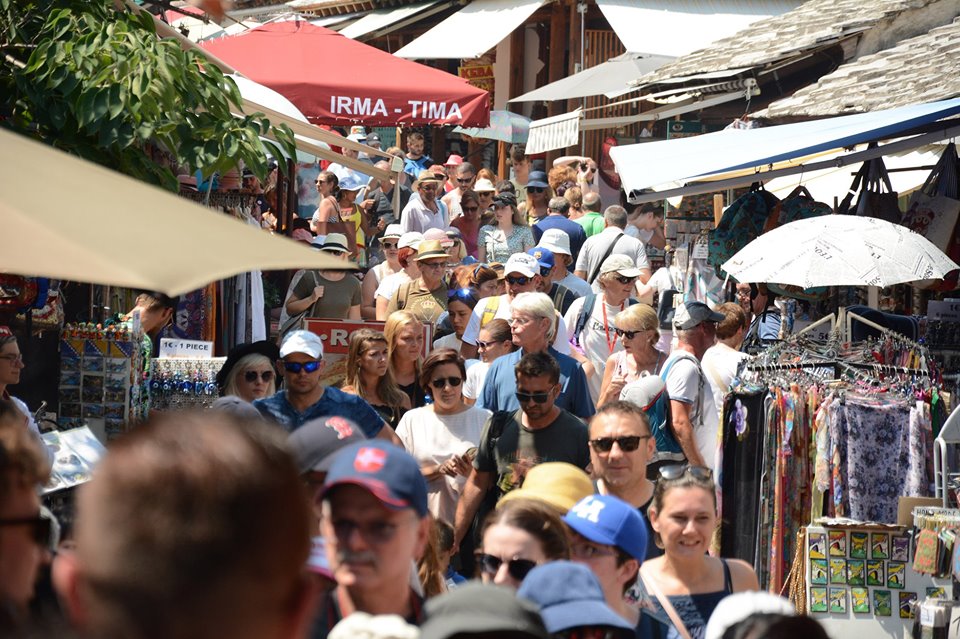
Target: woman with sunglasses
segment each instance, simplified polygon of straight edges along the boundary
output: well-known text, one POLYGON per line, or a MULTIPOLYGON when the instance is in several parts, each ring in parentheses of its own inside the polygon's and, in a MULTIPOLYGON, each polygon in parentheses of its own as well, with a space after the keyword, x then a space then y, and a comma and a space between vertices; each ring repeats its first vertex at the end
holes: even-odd
POLYGON ((630 258, 624 255, 614 254, 606 258, 600 266, 597 282, 601 292, 597 295, 580 298, 572 303, 564 318, 568 333, 574 346, 571 350, 571 355, 582 363, 586 372, 591 396, 597 406, 605 367, 608 357, 624 349, 615 328, 613 318, 631 304, 630 297, 640 273, 630 258))
POLYGON ((17 385, 20 381, 21 373, 25 366, 21 352, 19 348, 17 338, 7 326, 0 326, 0 399, 6 400, 13 404, 18 409, 22 416, 23 423, 33 435, 51 463, 54 457, 53 452, 43 444, 38 426, 28 406, 21 400, 11 395, 8 390, 8 386, 17 385))
POLYGON ((483 582, 517 588, 529 572, 536 566, 552 561, 570 558, 569 536, 566 527, 553 509, 541 502, 528 499, 516 499, 501 503, 487 518, 481 533, 481 548, 476 555, 476 564, 483 582))
POLYGON ((310 222, 310 229, 314 234, 326 235, 330 231, 328 224, 339 224, 341 220, 341 211, 338 203, 339 193, 339 179, 335 174, 329 171, 321 171, 316 180, 316 187, 320 200, 319 205, 310 222))
POLYGON ((222 397, 234 396, 251 403, 255 400, 274 395, 276 390, 274 363, 279 359, 279 349, 274 343, 267 341, 238 345, 229 352, 226 361, 217 375, 217 383, 222 397))
POLYGON ((399 310, 405 310, 414 314, 422 323, 434 324, 447 309, 447 284, 445 280, 448 254, 439 240, 424 240, 418 245, 417 255, 414 259, 418 265, 420 273, 419 277, 400 286, 391 298, 386 309, 388 316, 399 310))
POLYGON ((423 325, 410 311, 398 311, 391 314, 386 321, 384 331, 388 346, 388 367, 399 388, 407 395, 411 402, 411 406, 415 408, 425 405, 425 392, 419 381, 424 345, 423 325))
POLYGON ((379 242, 384 260, 368 270, 362 281, 361 294, 361 318, 367 320, 376 320, 376 298, 375 293, 381 282, 389 276, 402 271, 403 267, 399 260, 399 240, 402 234, 402 230, 399 224, 390 224, 386 229, 379 242))
POLYGON ((548 213, 548 201, 555 194, 548 183, 547 173, 543 171, 529 171, 526 187, 526 201, 520 205, 519 209, 526 219, 531 224, 545 217, 548 213))
POLYGON ((478 244, 479 232, 481 227, 480 216, 483 209, 481 205, 479 194, 473 190, 469 189, 461 195, 460 204, 462 215, 451 221, 451 226, 460 231, 461 238, 466 248, 467 255, 478 259, 478 244))
POLYGON ((654 625, 659 625, 659 636, 670 638, 683 637, 683 632, 672 623, 666 611, 668 605, 675 610, 689 637, 701 637, 718 602, 731 593, 760 590, 758 580, 752 567, 742 560, 711 557, 708 552, 718 521, 715 483, 710 469, 697 466, 673 465, 661 467, 648 514, 658 546, 664 548, 664 556, 644 561, 636 587, 640 596, 653 603, 654 625))
POLYGON ((492 320, 480 329, 477 349, 480 361, 472 365, 468 370, 464 390, 465 402, 471 405, 475 404, 482 392, 487 371, 494 360, 513 351, 514 347, 510 325, 507 320, 498 318, 492 320))
POLYGON ((397 434, 407 451, 417 459, 428 486, 428 507, 433 517, 450 522, 454 521, 457 503, 466 480, 472 469, 472 462, 485 423, 492 413, 485 409, 467 405, 463 402, 462 389, 465 376, 465 362, 453 349, 439 349, 430 354, 423 363, 420 378, 421 386, 433 397, 433 403, 407 412, 397 426, 397 434))
POLYGON ((494 214, 494 225, 480 227, 478 243, 478 258, 481 263, 494 262, 505 263, 514 253, 524 253, 535 245, 532 231, 528 225, 526 217, 517 209, 515 196, 510 193, 503 193, 493 198, 494 214))
POLYGON ((462 345, 462 337, 479 298, 477 291, 469 288, 455 288, 448 291, 447 296, 447 313, 454 332, 434 341, 433 349, 449 348, 459 352, 462 345))
POLYGON ((351 333, 343 391, 360 397, 373 407, 392 428, 396 429, 401 418, 411 407, 410 399, 397 385, 388 366, 388 343, 385 334, 369 329, 360 329, 351 333))
POLYGON ((624 350, 613 353, 606 362, 597 406, 620 399, 620 394, 625 385, 636 380, 645 373, 658 374, 668 354, 656 349, 660 338, 658 317, 653 308, 647 304, 639 303, 631 306, 617 314, 613 321, 615 331, 624 350))

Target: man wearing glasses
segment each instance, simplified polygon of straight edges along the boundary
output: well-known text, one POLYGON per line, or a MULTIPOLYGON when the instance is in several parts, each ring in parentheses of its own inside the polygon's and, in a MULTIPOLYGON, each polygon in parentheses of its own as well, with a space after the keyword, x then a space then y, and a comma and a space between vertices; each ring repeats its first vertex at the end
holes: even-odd
POLYGON ((305 329, 289 332, 281 345, 279 366, 285 381, 285 389, 268 398, 256 400, 253 405, 267 418, 277 423, 290 434, 309 421, 317 418, 335 416, 350 420, 360 428, 368 438, 378 438, 400 443, 393 430, 366 401, 355 395, 348 394, 336 388, 323 386, 320 382, 323 365, 323 346, 319 336, 305 329))
MULTIPOLYGON (((537 292, 542 283, 541 267, 536 258, 529 254, 517 253, 510 256, 504 268, 506 291, 505 295, 493 296, 480 299, 474 309, 462 338, 461 355, 466 359, 477 358, 477 342, 481 328, 494 319, 510 320, 512 316, 511 308, 514 300, 522 293, 537 292)), ((567 330, 563 321, 556 321, 550 343, 558 353, 567 354, 571 351, 567 336, 567 330)))
MULTIPOLYGON (((514 404, 497 408, 502 411, 491 417, 484 429, 473 466, 457 506, 455 521, 455 538, 458 544, 464 538, 485 498, 494 503, 499 496, 521 486, 528 471, 536 465, 546 462, 567 462, 585 470, 590 462, 585 423, 557 404, 561 391, 561 367, 551 355, 545 352, 530 352, 509 366, 516 378, 506 382, 515 381, 514 404)), ((496 364, 489 372, 483 395, 495 380, 490 376, 496 364)), ((509 356, 497 360, 503 363, 509 356)))
POLYGON ((595 479, 598 494, 616 497, 637 509, 643 518, 647 534, 647 547, 642 559, 647 559, 664 554, 654 543, 654 534, 646 514, 653 498, 654 483, 647 478, 647 466, 656 451, 655 441, 652 435, 647 415, 642 408, 631 402, 618 400, 604 404, 589 423, 589 440, 592 472, 595 479))
POLYGON ((438 197, 438 190, 441 186, 442 180, 430 170, 420 171, 417 181, 413 185, 413 189, 418 194, 418 198, 411 198, 401 215, 401 227, 404 232, 417 232, 422 233, 431 228, 445 230, 449 225, 449 216, 447 206, 438 197))
POLYGON ((661 374, 670 398, 672 422, 676 437, 690 466, 713 468, 715 460, 719 414, 715 408, 712 391, 700 363, 704 353, 716 342, 716 324, 724 320, 724 315, 711 311, 707 305, 700 302, 686 302, 676 308, 673 323, 679 344, 664 363, 661 374))
POLYGON ((0 636, 11 636, 28 625, 28 606, 34 595, 34 589, 39 569, 49 560, 51 520, 41 516, 37 487, 47 482, 51 467, 40 444, 27 429, 24 416, 10 400, 0 400, 0 636))
POLYGON ((384 442, 365 441, 352 444, 337 453, 328 471, 322 492, 321 531, 326 541, 327 554, 338 585, 323 601, 311 634, 312 639, 323 638, 343 618, 357 611, 374 615, 395 614, 405 618, 408 623, 419 625, 423 618, 423 599, 411 590, 410 583, 415 559, 421 556, 426 546, 432 524, 427 505, 427 486, 417 461, 402 449, 384 442))
POLYGON ((470 162, 464 162, 457 166, 455 182, 457 187, 443 196, 442 201, 447 207, 450 213, 450 219, 453 220, 459 217, 463 214, 460 206, 460 200, 463 193, 473 188, 476 178, 476 169, 470 162))

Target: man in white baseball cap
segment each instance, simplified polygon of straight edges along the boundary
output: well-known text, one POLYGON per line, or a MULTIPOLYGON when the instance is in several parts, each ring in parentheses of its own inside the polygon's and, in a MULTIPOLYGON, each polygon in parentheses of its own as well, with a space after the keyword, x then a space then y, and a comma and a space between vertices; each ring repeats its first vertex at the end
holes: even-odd
POLYGON ((538 246, 549 250, 555 255, 555 265, 553 275, 553 281, 569 289, 579 296, 585 296, 593 293, 591 286, 584 280, 574 275, 568 268, 573 264, 569 235, 560 229, 548 229, 543 232, 538 246))
POLYGON ((319 335, 306 330, 297 330, 289 333, 281 343, 278 369, 282 371, 286 388, 272 396, 255 401, 254 405, 264 417, 275 422, 290 434, 309 421, 318 418, 335 416, 347 419, 358 426, 369 439, 374 437, 388 440, 399 444, 399 440, 391 428, 370 405, 358 396, 349 394, 333 387, 326 387, 321 384, 324 347, 319 335))
MULTIPOLYGON (((520 294, 526 292, 536 292, 541 282, 540 266, 536 258, 525 253, 514 253, 507 261, 504 270, 507 294, 480 299, 475 307, 462 338, 461 355, 466 359, 477 357, 477 342, 481 328, 494 319, 512 319, 510 304, 520 294)), ((561 354, 569 354, 569 344, 567 340, 567 331, 563 322, 559 320, 552 346, 561 354)))
POLYGON ((401 270, 386 277, 380 282, 375 291, 374 298, 376 309, 376 319, 383 322, 387 317, 387 307, 390 300, 401 286, 405 283, 417 279, 421 274, 416 260, 418 248, 424 237, 421 233, 413 231, 404 233, 399 237, 397 259, 401 270))

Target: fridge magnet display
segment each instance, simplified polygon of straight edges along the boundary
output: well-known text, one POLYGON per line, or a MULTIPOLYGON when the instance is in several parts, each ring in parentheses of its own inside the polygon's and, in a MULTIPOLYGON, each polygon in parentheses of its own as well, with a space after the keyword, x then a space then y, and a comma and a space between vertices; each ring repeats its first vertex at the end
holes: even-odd
POLYGON ((899 561, 905 562, 909 561, 910 553, 910 536, 907 535, 892 537, 891 550, 890 560, 899 561))
POLYGON ((829 545, 829 555, 832 557, 847 557, 846 542, 846 531, 828 531, 829 545))
POLYGON ((871 559, 889 559, 889 535, 886 533, 871 533, 871 559))
POLYGON ((828 585, 828 567, 827 560, 823 559, 813 559, 811 562, 811 575, 810 580, 811 584, 820 585, 828 585))
POLYGON ((927 598, 932 599, 948 599, 945 589, 941 586, 937 586, 933 587, 926 587, 925 592, 927 598))
POLYGON ((809 557, 812 559, 826 559, 826 536, 822 533, 811 533, 808 538, 809 550, 809 557))
POLYGON ((857 559, 867 559, 868 543, 868 533, 864 532, 850 532, 850 558, 857 559))
POLYGON ((810 608, 811 612, 819 612, 823 613, 828 612, 827 591, 827 587, 810 587, 810 608))
POLYGON ((871 561, 866 561, 866 582, 868 586, 885 586, 886 584, 884 565, 882 560, 871 561))
POLYGON ((861 614, 869 614, 870 612, 869 593, 867 588, 855 587, 850 590, 851 598, 851 605, 854 613, 861 614))
POLYGON ((830 587, 829 592, 829 611, 832 613, 846 613, 847 593, 847 589, 840 587, 830 587))
POLYGON ((903 619, 912 619, 916 616, 914 612, 917 601, 917 593, 913 592, 899 592, 899 616, 903 619))
POLYGON ((852 586, 865 586, 865 562, 862 560, 848 560, 847 565, 847 570, 848 574, 847 579, 847 583, 852 586))
POLYGON ((846 559, 832 558, 829 561, 829 580, 830 584, 847 584, 847 563, 846 559))
POLYGON ((872 591, 873 597, 873 605, 874 613, 878 616, 890 617, 892 614, 892 594, 890 590, 875 589, 872 591))
POLYGON ((888 562, 887 567, 887 587, 891 588, 902 589, 905 587, 905 570, 906 564, 902 562, 888 562))

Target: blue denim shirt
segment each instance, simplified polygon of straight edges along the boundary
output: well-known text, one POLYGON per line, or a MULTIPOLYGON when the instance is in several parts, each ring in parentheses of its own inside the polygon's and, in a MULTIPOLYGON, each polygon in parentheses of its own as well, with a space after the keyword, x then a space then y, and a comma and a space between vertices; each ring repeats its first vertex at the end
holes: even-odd
POLYGON ((346 393, 333 387, 326 387, 320 399, 301 413, 288 402, 285 389, 270 397, 256 400, 252 403, 264 416, 277 423, 290 434, 307 422, 320 417, 337 416, 348 419, 355 423, 368 438, 374 438, 382 429, 385 423, 378 413, 364 400, 358 396, 346 393))

